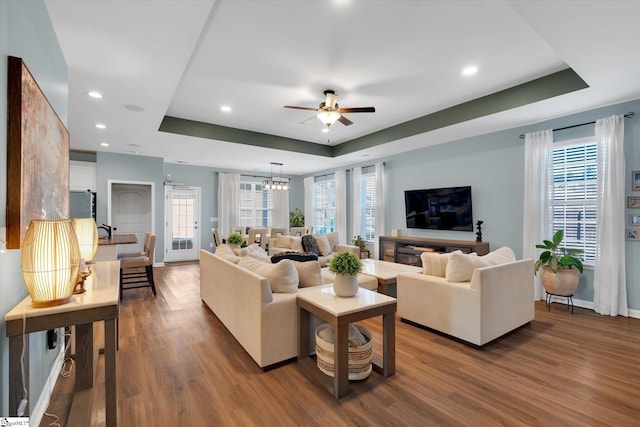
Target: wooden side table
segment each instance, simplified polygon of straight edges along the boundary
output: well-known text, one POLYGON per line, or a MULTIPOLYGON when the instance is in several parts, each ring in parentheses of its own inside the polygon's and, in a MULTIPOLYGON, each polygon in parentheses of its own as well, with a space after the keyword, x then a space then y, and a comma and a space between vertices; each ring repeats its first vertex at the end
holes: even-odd
MULTIPOLYGON (((25 335, 33 332, 76 325, 75 393, 88 389, 93 386, 94 369, 93 364, 93 322, 104 321, 105 347, 105 405, 107 426, 117 426, 116 375, 116 324, 119 307, 119 261, 96 262, 92 267, 92 274, 85 283, 86 293, 73 296, 73 300, 67 304, 42 308, 34 308, 29 295, 5 315, 6 327, 6 334, 9 339, 9 416, 17 416, 17 409, 23 397, 21 366, 21 352, 24 347, 24 382, 29 385, 29 337, 25 335)), ((29 413, 28 403, 24 415, 29 413)))

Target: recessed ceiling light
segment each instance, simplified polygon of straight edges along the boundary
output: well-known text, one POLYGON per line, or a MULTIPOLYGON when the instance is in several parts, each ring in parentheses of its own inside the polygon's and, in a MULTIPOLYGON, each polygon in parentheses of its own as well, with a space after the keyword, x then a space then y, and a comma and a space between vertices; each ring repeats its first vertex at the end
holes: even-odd
POLYGON ((328 128, 323 128, 322 131, 323 133, 327 133, 331 130, 328 128))
POLYGON ((370 154, 364 154, 360 156, 363 158, 365 158, 370 156, 370 154))
POLYGON ((104 98, 103 97, 103 95, 99 92, 95 91, 92 91, 88 92, 88 95, 93 98, 98 99, 104 98))
POLYGON ((465 76, 469 76, 473 75, 477 73, 478 69, 476 66, 467 66, 462 70, 462 74, 465 76))
POLYGON ((105 147, 109 147, 109 143, 105 142, 102 142, 101 141, 100 146, 105 147))
POLYGON ((230 106, 224 105, 220 107, 221 111, 226 112, 231 112, 232 110, 230 106))
POLYGON ((123 106, 129 110, 135 112, 143 112, 147 111, 142 107, 137 105, 131 104, 127 104, 123 106))
POLYGON ((129 143, 131 144, 127 144, 128 146, 136 148, 140 148, 141 146, 141 145, 133 143, 129 143))
POLYGON ((96 123, 95 126, 96 128, 101 129, 106 129, 106 125, 105 125, 101 123, 96 123))

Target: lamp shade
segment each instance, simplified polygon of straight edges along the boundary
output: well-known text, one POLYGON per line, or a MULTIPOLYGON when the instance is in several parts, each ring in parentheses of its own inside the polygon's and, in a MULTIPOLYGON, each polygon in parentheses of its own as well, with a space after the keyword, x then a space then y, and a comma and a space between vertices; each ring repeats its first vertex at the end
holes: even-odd
POLYGON ((21 257, 22 270, 25 283, 34 307, 44 307, 63 304, 70 301, 76 284, 80 257, 80 252, 76 236, 70 219, 44 219, 42 220, 32 220, 24 239, 21 257))
POLYGON ((341 114, 337 111, 333 110, 327 111, 321 110, 323 111, 318 112, 316 116, 321 121, 326 125, 329 127, 330 126, 336 122, 341 116, 341 114))
POLYGON ((97 227, 94 218, 73 218, 72 223, 77 239, 80 251, 80 255, 85 261, 87 263, 91 262, 95 256, 98 245, 98 238, 97 227))

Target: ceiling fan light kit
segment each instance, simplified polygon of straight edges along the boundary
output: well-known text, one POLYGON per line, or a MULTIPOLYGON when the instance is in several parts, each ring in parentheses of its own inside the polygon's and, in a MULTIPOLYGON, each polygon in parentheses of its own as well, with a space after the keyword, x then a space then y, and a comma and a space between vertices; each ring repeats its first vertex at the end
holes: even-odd
POLYGON ((279 190, 286 191, 291 189, 290 183, 288 178, 282 177, 282 169, 283 163, 271 162, 271 178, 263 181, 263 185, 264 189, 269 190, 279 190), (273 165, 280 166, 280 177, 273 176, 273 165))
MULTIPOLYGON (((353 124, 353 122, 346 118, 342 113, 361 113, 366 112, 370 113, 375 112, 375 107, 362 107, 340 108, 337 102, 337 96, 333 90, 325 90, 324 93, 325 97, 325 101, 321 102, 318 108, 305 107, 285 105, 284 108, 317 111, 316 117, 324 124, 329 127, 337 121, 346 126, 353 124)), ((305 123, 314 116, 302 122, 305 123)))

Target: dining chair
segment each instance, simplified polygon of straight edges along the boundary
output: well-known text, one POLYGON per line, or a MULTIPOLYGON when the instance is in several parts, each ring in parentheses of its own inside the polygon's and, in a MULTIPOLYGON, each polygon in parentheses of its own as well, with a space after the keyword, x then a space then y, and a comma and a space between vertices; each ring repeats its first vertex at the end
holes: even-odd
POLYGON ((266 247, 267 241, 266 232, 266 228, 262 227, 250 228, 248 237, 247 241, 247 245, 250 245, 254 243, 258 243, 260 247, 264 249, 266 247))
POLYGON ((133 252, 118 253, 117 256, 118 260, 121 260, 125 258, 146 256, 145 249, 148 245, 149 241, 149 239, 152 233, 150 232, 145 232, 144 238, 143 241, 143 251, 133 252))
POLYGON ((287 229, 285 228, 276 227, 272 227, 270 232, 269 235, 270 238, 275 238, 280 235, 286 235, 287 233, 287 229))
POLYGON ((290 230, 289 235, 296 236, 301 236, 305 234, 305 227, 291 227, 290 230))
POLYGON ((154 251, 156 238, 155 234, 150 234, 148 241, 148 245, 145 247, 144 256, 134 257, 128 257, 120 259, 120 280, 119 299, 123 300, 123 290, 145 287, 151 287, 154 296, 157 295, 153 274, 154 251))
POLYGON ((219 233, 217 228, 212 228, 212 232, 214 243, 214 244, 216 247, 217 248, 222 242, 220 238, 219 233))
POLYGON ((305 226, 304 228, 304 232, 305 236, 307 234, 312 234, 313 232, 313 226, 305 226))
POLYGON ((234 233, 239 234, 242 236, 244 236, 245 235, 246 227, 240 226, 236 226, 238 227, 233 227, 232 235, 234 233))

